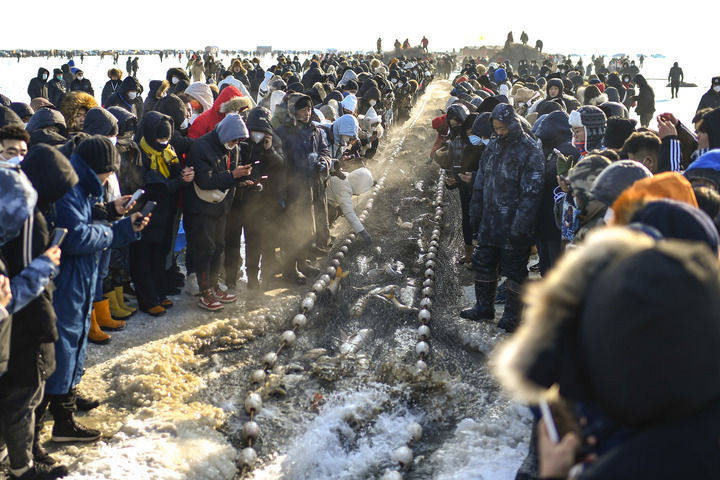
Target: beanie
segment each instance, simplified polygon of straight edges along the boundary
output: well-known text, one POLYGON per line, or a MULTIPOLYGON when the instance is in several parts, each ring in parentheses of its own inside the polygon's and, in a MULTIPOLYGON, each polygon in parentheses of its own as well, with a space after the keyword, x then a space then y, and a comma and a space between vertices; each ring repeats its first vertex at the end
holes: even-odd
POLYGON ((601 172, 593 182, 590 192, 590 196, 594 199, 608 206, 612 205, 624 190, 631 186, 634 182, 643 178, 651 177, 652 173, 643 165, 637 161, 627 160, 621 160, 611 164, 601 172))
POLYGON ((570 127, 585 127, 587 150, 598 147, 605 134, 607 121, 604 112, 598 107, 590 105, 586 105, 570 113, 569 121, 570 127))
POLYGON ((607 120, 607 125, 604 139, 604 143, 607 148, 619 150, 634 131, 637 122, 633 119, 627 119, 616 117, 612 117, 607 120))
POLYGON ((80 142, 76 149, 75 153, 85 161, 96 174, 100 174, 117 171, 119 167, 119 156, 115 147, 107 137, 100 135, 93 135, 80 142))
POLYGON ((295 106, 295 111, 301 110, 301 109, 309 107, 313 107, 312 99, 307 95, 303 95, 296 101, 295 106))
POLYGON ((220 142, 224 144, 237 139, 244 139, 250 137, 246 126, 242 118, 239 114, 233 113, 231 114, 227 114, 223 120, 217 124, 216 128, 220 142))
POLYGON ((107 110, 101 107, 95 107, 88 110, 82 131, 91 135, 97 134, 107 136, 118 136, 118 126, 117 119, 107 110))
POLYGON ((506 81, 507 79, 507 73, 505 69, 503 68, 499 68, 494 71, 494 78, 496 83, 501 83, 506 81))

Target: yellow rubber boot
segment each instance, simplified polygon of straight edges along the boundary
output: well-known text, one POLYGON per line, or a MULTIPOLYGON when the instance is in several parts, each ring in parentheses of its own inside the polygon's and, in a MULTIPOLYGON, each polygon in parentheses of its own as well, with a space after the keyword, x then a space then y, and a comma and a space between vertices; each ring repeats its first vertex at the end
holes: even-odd
POLYGON ((126 322, 113 319, 110 312, 109 304, 109 300, 106 299, 99 302, 95 302, 93 305, 95 312, 97 323, 100 327, 111 331, 116 330, 121 330, 125 328, 126 322))
POLYGON ((131 312, 123 308, 118 303, 116 297, 114 290, 104 294, 104 298, 108 300, 109 304, 110 313, 113 318, 120 320, 124 320, 130 317, 132 314, 131 312))
POLYGON ((136 309, 127 305, 124 298, 123 286, 119 286, 114 289, 116 299, 119 306, 123 309, 128 311, 132 314, 136 312, 136 309))
POLYGON ((91 322, 90 329, 88 335, 88 340, 93 343, 101 345, 109 343, 111 337, 100 329, 96 319, 96 313, 94 308, 91 314, 91 322))

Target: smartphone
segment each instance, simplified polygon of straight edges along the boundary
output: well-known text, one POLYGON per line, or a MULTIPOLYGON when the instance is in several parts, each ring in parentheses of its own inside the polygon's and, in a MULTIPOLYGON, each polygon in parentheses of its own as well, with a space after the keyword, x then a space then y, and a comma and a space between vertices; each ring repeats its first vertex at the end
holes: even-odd
POLYGON ((125 209, 128 209, 132 203, 137 201, 145 192, 143 189, 137 189, 133 194, 130 199, 125 205, 125 209))
POLYGON ((548 433, 552 441, 556 444, 560 442, 558 431, 548 403, 545 399, 540 399, 539 406, 541 411, 542 417, 547 427, 548 433))
POLYGON ((140 217, 133 223, 137 226, 141 225, 144 218, 153 211, 157 204, 156 202, 152 201, 148 201, 144 206, 140 213, 141 213, 141 217, 140 217))
POLYGON ((56 246, 60 246, 68 232, 67 228, 54 228, 51 238, 49 247, 56 246))

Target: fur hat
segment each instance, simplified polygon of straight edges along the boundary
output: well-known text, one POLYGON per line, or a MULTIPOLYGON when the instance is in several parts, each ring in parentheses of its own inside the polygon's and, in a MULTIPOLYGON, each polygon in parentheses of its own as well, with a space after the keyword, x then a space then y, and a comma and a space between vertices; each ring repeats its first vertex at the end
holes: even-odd
POLYGON ((116 68, 112 68, 108 70, 107 74, 108 78, 112 78, 112 76, 117 76, 119 80, 122 80, 123 73, 120 69, 116 68))
POLYGON ((75 117, 80 109, 85 109, 87 111, 98 106, 97 102, 94 97, 83 91, 73 91, 64 95, 59 105, 59 109, 65 119, 66 125, 69 131, 78 130, 75 124, 75 117))
POLYGON ((618 225, 626 225, 630 223, 633 215, 646 203, 651 200, 667 198, 684 202, 697 208, 698 204, 692 186, 688 180, 677 172, 663 172, 650 177, 636 181, 618 197, 612 206, 615 215, 614 222, 618 225))
POLYGON ((100 174, 117 171, 120 165, 120 161, 118 153, 115 147, 107 137, 100 135, 93 135, 81 141, 74 152, 85 161, 96 174, 100 174))

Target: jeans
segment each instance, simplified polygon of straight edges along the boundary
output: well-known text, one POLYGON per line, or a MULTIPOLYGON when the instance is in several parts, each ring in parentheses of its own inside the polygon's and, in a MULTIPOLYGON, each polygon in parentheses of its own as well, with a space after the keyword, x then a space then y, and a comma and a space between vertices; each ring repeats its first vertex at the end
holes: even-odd
POLYGON ((43 396, 44 382, 40 378, 38 371, 35 384, 22 386, 10 385, 0 380, 0 440, 4 441, 7 447, 11 469, 21 469, 29 465, 32 458, 32 449, 35 431, 35 409, 39 404, 43 396))

